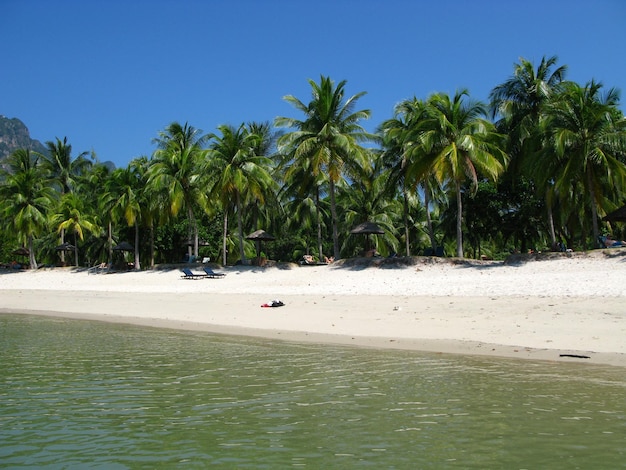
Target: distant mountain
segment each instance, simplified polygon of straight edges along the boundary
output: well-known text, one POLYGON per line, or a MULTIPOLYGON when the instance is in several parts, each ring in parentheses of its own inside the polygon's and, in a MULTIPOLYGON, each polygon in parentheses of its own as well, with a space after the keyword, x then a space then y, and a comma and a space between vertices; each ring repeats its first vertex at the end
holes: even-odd
POLYGON ((22 121, 16 118, 10 118, 0 115, 0 164, 12 153, 17 149, 24 148, 43 153, 47 152, 46 147, 40 141, 32 139, 28 129, 22 121))
MULTIPOLYGON (((39 141, 31 138, 29 131, 25 124, 17 118, 9 118, 0 114, 0 167, 4 163, 5 159, 17 149, 24 148, 44 154, 48 153, 46 146, 39 141)), ((112 172, 116 167, 114 163, 110 161, 101 162, 112 172)))

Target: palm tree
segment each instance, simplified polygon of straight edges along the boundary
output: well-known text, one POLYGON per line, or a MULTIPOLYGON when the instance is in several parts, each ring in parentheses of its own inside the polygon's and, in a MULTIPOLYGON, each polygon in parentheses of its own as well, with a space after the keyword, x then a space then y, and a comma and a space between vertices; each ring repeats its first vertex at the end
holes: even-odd
POLYGON ((420 132, 421 148, 421 158, 413 163, 414 178, 419 178, 432 173, 440 183, 449 182, 456 197, 457 207, 457 217, 456 232, 458 257, 463 258, 462 225, 462 186, 468 179, 474 192, 480 176, 495 180, 504 171, 507 158, 502 145, 502 139, 496 132, 493 124, 480 116, 485 116, 486 108, 482 103, 464 99, 469 95, 467 90, 459 90, 452 99, 445 93, 434 94, 427 100, 428 116, 420 132))
POLYGON ((6 174, 6 180, 0 187, 0 212, 4 217, 11 228, 22 242, 28 244, 30 268, 37 269, 37 263, 33 244, 34 238, 45 230, 47 226, 49 210, 56 197, 56 193, 51 186, 46 184, 42 176, 41 168, 35 164, 30 166, 31 158, 23 159, 28 154, 21 152, 17 155, 12 155, 9 159, 9 167, 17 172, 6 174))
POLYGON ((57 137, 55 142, 49 141, 45 143, 49 154, 43 156, 44 168, 49 172, 49 176, 55 183, 59 184, 61 194, 65 194, 71 192, 76 183, 79 176, 84 175, 91 165, 91 161, 86 158, 91 154, 88 152, 83 152, 73 159, 71 155, 72 150, 72 146, 67 143, 67 136, 62 141, 57 137))
MULTIPOLYGON (((402 207, 397 199, 389 196, 387 184, 389 177, 390 170, 384 170, 382 158, 374 158, 374 164, 370 170, 361 174, 359 178, 355 178, 349 188, 345 185, 341 186, 337 196, 338 204, 341 209, 343 225, 350 228, 367 221, 374 222, 384 230, 384 234, 375 236, 374 248, 383 255, 387 255, 398 250, 398 241, 394 234, 396 223, 400 216, 402 207)), ((348 237, 349 242, 343 246, 351 245, 353 249, 356 248, 356 237, 348 237)), ((366 242, 365 250, 370 248, 366 242)))
MULTIPOLYGON (((502 84, 495 87, 490 94, 492 113, 494 117, 499 114, 503 118, 497 124, 498 130, 508 135, 510 161, 508 169, 512 186, 520 179, 520 172, 532 171, 536 158, 551 158, 550 154, 542 151, 542 134, 540 127, 547 103, 560 92, 567 70, 566 66, 557 67, 557 56, 543 57, 535 71, 533 63, 520 57, 520 63, 515 65, 514 74, 502 84)), ((555 246, 556 240, 551 202, 553 198, 550 178, 533 178, 537 188, 545 194, 548 222, 552 245, 555 246)))
POLYGON ((159 137, 154 140, 158 147, 153 156, 148 173, 148 185, 152 191, 162 190, 166 191, 169 197, 169 213, 175 217, 182 209, 187 211, 189 225, 188 239, 193 241, 193 255, 198 256, 198 231, 194 209, 197 206, 206 207, 207 201, 203 172, 205 153, 203 148, 209 137, 201 134, 200 130, 190 126, 186 122, 182 127, 179 123, 175 122, 159 133, 159 137))
POLYGON ((617 107, 619 103, 619 92, 613 88, 601 95, 602 84, 592 80, 583 87, 575 83, 567 83, 563 92, 556 99, 552 100, 547 111, 548 122, 547 126, 558 162, 550 168, 556 171, 555 189, 564 198, 571 198, 572 193, 588 194, 594 242, 599 235, 598 214, 598 207, 603 205, 605 196, 623 187, 626 180, 626 167, 621 159, 626 151, 626 120, 617 107))
POLYGON ((210 180, 210 192, 220 200, 224 209, 224 227, 223 258, 226 265, 226 242, 228 227, 228 213, 232 202, 237 217, 240 255, 242 263, 246 263, 244 247, 243 224, 243 207, 246 201, 253 198, 263 204, 267 189, 272 187, 273 181, 270 171, 271 161, 268 157, 255 154, 255 149, 259 148, 260 135, 252 132, 242 123, 238 128, 228 125, 222 125, 217 128, 221 135, 213 134, 207 161, 207 170, 210 180))
MULTIPOLYGON (((288 198, 287 213, 291 215, 289 219, 290 223, 297 224, 302 228, 309 229, 315 225, 316 229, 317 249, 319 259, 323 259, 323 242, 322 237, 324 212, 322 208, 321 194, 324 182, 323 176, 319 173, 315 176, 307 164, 312 162, 303 161, 300 165, 294 165, 292 159, 287 156, 278 167, 277 171, 283 174, 284 183, 282 187, 283 194, 288 198)), ((309 254, 309 247, 307 242, 306 254, 309 254)))
MULTIPOLYGON (((64 137, 62 142, 57 136, 56 142, 46 141, 47 155, 42 155, 44 169, 48 171, 48 176, 53 183, 59 186, 61 195, 62 196, 72 191, 77 182, 78 177, 85 174, 93 162, 87 159, 89 152, 83 152, 75 158, 71 157, 72 147, 67 141, 67 137, 64 137)), ((64 243, 64 230, 61 230, 60 235, 61 244, 64 243)), ((62 251, 61 256, 62 261, 64 261, 64 254, 62 251)))
POLYGON ((428 121, 428 107, 424 101, 414 98, 402 102, 396 106, 393 118, 384 122, 381 127, 383 135, 383 158, 387 167, 391 169, 389 184, 401 186, 403 195, 406 255, 410 256, 409 222, 408 224, 409 204, 411 197, 418 195, 420 188, 424 198, 425 215, 432 251, 436 252, 437 244, 430 212, 431 200, 438 191, 439 186, 431 174, 423 173, 420 167, 420 162, 424 160, 424 147, 421 141, 423 134, 424 126, 428 121))
POLYGON ((141 179, 140 166, 137 161, 133 160, 126 168, 120 168, 115 170, 112 175, 113 189, 112 193, 113 197, 113 210, 117 215, 116 219, 124 219, 129 227, 134 227, 135 236, 134 245, 134 270, 140 270, 139 241, 139 224, 141 217, 142 210, 141 199, 141 193, 143 186, 141 179))
POLYGON ((567 70, 567 66, 556 67, 557 57, 553 56, 549 58, 543 57, 535 72, 533 63, 520 57, 520 63, 515 65, 513 75, 502 84, 495 87, 490 94, 491 108, 494 117, 499 114, 503 118, 498 124, 500 131, 507 131, 510 136, 509 142, 513 151, 510 159, 521 157, 530 157, 529 152, 533 150, 525 148, 528 143, 537 144, 539 120, 543 113, 545 106, 554 94, 559 92, 561 84, 565 77, 567 70))
POLYGON ((82 174, 73 188, 72 192, 80 197, 83 201, 84 207, 89 208, 90 215, 93 223, 99 227, 100 231, 93 237, 87 239, 83 246, 83 252, 86 259, 91 260, 96 259, 100 262, 109 258, 110 262, 110 245, 107 239, 105 229, 111 229, 110 216, 111 216, 110 209, 106 204, 109 194, 107 190, 107 186, 111 176, 111 170, 107 165, 97 162, 90 166, 89 170, 82 174))
POLYGON ((0 166, 0 175, 5 176, 6 177, 38 167, 41 155, 28 149, 21 148, 14 151, 6 160, 5 165, 0 166))
POLYGON ((85 230, 95 234, 98 230, 98 227, 88 213, 84 205, 84 200, 74 193, 66 193, 61 198, 59 209, 52 219, 53 226, 57 227, 57 232, 69 232, 74 233, 75 266, 79 266, 78 257, 78 248, 77 239, 83 240, 85 230))
POLYGON ((270 159, 271 163, 268 169, 272 172, 272 183, 263 192, 263 203, 253 195, 248 210, 251 214, 252 220, 252 226, 254 230, 269 227, 272 221, 282 209, 278 197, 278 188, 281 175, 277 170, 275 162, 278 158, 276 144, 279 134, 275 131, 270 122, 248 122, 245 127, 248 133, 256 135, 258 138, 253 140, 254 145, 251 150, 255 156, 264 156, 270 159))
POLYGON ((353 111, 357 102, 366 92, 361 92, 343 101, 346 80, 339 82, 336 87, 330 78, 321 76, 319 84, 309 80, 312 91, 312 100, 307 105, 289 94, 284 99, 305 115, 304 120, 284 117, 277 118, 275 122, 276 126, 296 129, 279 138, 279 145, 284 149, 284 153, 290 155, 295 165, 302 166, 310 169, 314 176, 322 175, 328 183, 331 206, 331 213, 333 232, 333 246, 335 260, 340 258, 337 219, 337 210, 335 198, 335 186, 345 174, 356 173, 358 168, 365 168, 368 164, 368 153, 358 144, 375 138, 358 125, 359 121, 370 117, 370 110, 353 111))
MULTIPOLYGON (((148 227, 150 240, 150 267, 154 267, 155 261, 155 224, 165 223, 169 218, 169 212, 165 209, 168 205, 169 195, 160 188, 155 188, 147 184, 149 172, 150 164, 149 160, 146 156, 142 156, 131 161, 130 165, 133 169, 138 179, 138 189, 139 205, 141 210, 140 215, 144 226, 148 227)), ((139 244, 137 239, 135 243, 137 258, 139 255, 137 248, 139 244)))

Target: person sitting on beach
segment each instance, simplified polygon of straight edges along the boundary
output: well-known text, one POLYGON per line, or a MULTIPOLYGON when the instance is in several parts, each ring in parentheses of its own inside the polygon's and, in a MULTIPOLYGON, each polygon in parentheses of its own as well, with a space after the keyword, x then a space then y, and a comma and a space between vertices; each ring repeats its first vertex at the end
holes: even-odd
POLYGON ((326 264, 330 264, 330 263, 334 262, 334 258, 333 256, 329 257, 324 256, 324 260, 326 264))
POLYGON ((373 248, 365 252, 365 257, 374 257, 379 256, 379 254, 375 248, 373 248))
POLYGON ((611 235, 607 235, 603 237, 600 237, 602 242, 606 248, 615 247, 626 247, 626 241, 617 240, 613 239, 611 235))
POLYGON ((312 255, 306 254, 302 256, 302 264, 316 264, 316 263, 312 255))

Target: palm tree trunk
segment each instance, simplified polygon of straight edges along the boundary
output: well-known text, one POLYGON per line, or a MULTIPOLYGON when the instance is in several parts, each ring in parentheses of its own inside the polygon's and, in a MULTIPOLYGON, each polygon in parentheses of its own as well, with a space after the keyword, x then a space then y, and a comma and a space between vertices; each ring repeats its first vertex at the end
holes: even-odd
POLYGON ((405 239, 406 257, 410 256, 410 232, 408 224, 409 224, 408 220, 409 220, 408 214, 409 210, 408 205, 408 197, 407 193, 406 188, 403 188, 403 213, 405 232, 405 239))
POLYGON ((242 213, 240 206, 240 202, 239 191, 236 194, 236 207, 238 228, 240 255, 242 265, 245 265, 247 262, 245 255, 243 236, 242 213))
POLYGON ((134 269, 136 270, 140 270, 140 266, 139 245, 139 225, 136 219, 135 224, 135 234, 134 265, 134 269))
POLYGON ((550 233, 552 250, 557 250, 556 235, 554 225, 554 218, 552 208, 552 194, 550 190, 551 189, 547 189, 546 194, 546 203, 548 223, 550 233))
MULTIPOLYGON (((61 262, 62 266, 66 265, 65 264, 65 252, 63 251, 62 250, 60 254, 61 262)), ((60 236, 60 244, 62 245, 64 242, 64 233, 65 233, 64 229, 61 229, 60 236)))
POLYGON ((322 231, 321 214, 319 204, 320 206, 319 192, 319 188, 320 187, 316 186, 315 199, 316 210, 317 226, 317 231, 318 253, 319 259, 322 260, 323 258, 322 231))
POLYGON ((112 261, 112 245, 113 247, 112 240, 112 223, 113 222, 109 221, 108 226, 108 237, 107 241, 108 247, 108 264, 111 265, 112 261))
POLYGON ((332 224, 333 240, 333 255, 335 260, 338 260, 340 257, 338 236, 337 217, 336 209, 335 192, 335 186, 334 182, 331 177, 330 182, 330 187, 331 209, 332 224))
POLYGON ((37 264, 33 247, 33 236, 29 234, 28 239, 29 261, 30 268, 35 270, 39 268, 37 264))
POLYGON ((430 189, 428 181, 424 181, 424 202, 426 214, 427 224, 428 231, 432 249, 433 249, 433 253, 436 253, 437 245, 431 218, 429 206, 430 206, 430 189))
POLYGON ((188 252, 189 255, 198 256, 198 234, 197 225, 194 213, 190 204, 188 208, 189 225, 188 236, 189 241, 193 241, 193 249, 193 253, 191 253, 192 247, 191 245, 189 245, 188 252))
POLYGON ((227 244, 228 222, 228 215, 227 208, 224 208, 224 214, 223 235, 223 245, 222 249, 223 255, 223 266, 227 266, 227 244))
POLYGON ((154 225, 152 222, 150 225, 150 267, 153 268, 155 264, 154 253, 155 253, 154 244, 154 225))
POLYGON ((464 257, 463 251, 462 228, 462 209, 461 190, 461 186, 459 181, 455 181, 455 186, 457 198, 457 225, 456 229, 457 235, 457 257, 462 258, 464 257))
POLYGON ((74 234, 74 245, 75 263, 75 267, 77 267, 79 266, 78 259, 78 249, 77 236, 75 232, 74 234))
POLYGON ((596 246, 599 235, 599 228, 597 210, 597 205, 596 200, 591 171, 587 170, 586 174, 588 189, 589 187, 589 194, 591 201, 592 222, 592 226, 593 238, 592 247, 596 246))

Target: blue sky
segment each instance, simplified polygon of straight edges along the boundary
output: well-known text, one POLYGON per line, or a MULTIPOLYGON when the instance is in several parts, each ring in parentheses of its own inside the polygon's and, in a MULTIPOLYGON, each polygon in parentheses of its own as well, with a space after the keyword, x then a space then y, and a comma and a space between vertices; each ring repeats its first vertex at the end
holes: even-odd
POLYGON ((372 118, 363 124, 369 131, 393 115, 394 105, 404 99, 468 88, 473 99, 487 100, 490 90, 507 79, 521 56, 538 64, 543 56, 558 56, 559 64, 569 66, 567 78, 583 84, 593 78, 626 94, 626 3, 622 0, 427 1, 393 0, 206 0, 0 0, 0 43, 2 47, 2 71, 0 75, 0 114, 21 119, 29 129, 32 137, 43 142, 67 136, 75 154, 93 149, 101 161, 111 160, 118 166, 126 166, 131 159, 154 152, 153 138, 172 121, 185 122, 209 134, 222 124, 238 125, 250 121, 271 121, 278 116, 302 117, 282 98, 290 93, 306 103, 310 98, 309 78, 318 81, 321 74, 346 83, 346 95, 367 91, 357 107, 372 110, 372 118))

